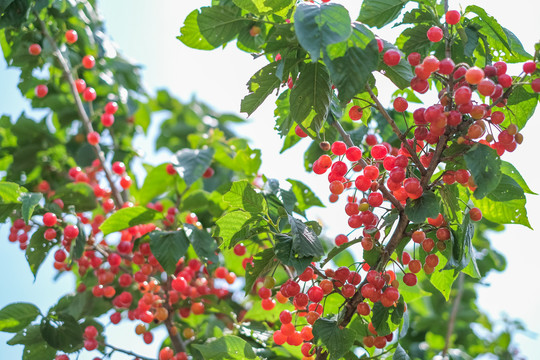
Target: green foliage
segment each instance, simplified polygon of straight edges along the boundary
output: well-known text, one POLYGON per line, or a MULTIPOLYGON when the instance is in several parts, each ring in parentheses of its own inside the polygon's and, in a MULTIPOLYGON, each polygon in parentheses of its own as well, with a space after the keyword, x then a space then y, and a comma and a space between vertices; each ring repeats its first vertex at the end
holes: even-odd
POLYGON ((475 145, 464 156, 467 166, 470 171, 476 185, 478 186, 474 192, 475 199, 481 199, 496 189, 501 179, 501 170, 500 172, 501 161, 495 150, 485 145, 475 145))
POLYGON ((396 19, 407 2, 409 0, 368 0, 363 2, 358 19, 358 21, 362 22, 368 25, 368 26, 380 28, 390 23, 396 19))
POLYGON ((197 149, 184 149, 177 152, 174 159, 173 164, 180 177, 183 179, 187 186, 192 185, 197 180, 202 177, 203 174, 210 165, 215 151, 212 149, 205 149, 201 150, 197 149))
POLYGON ((432 192, 426 192, 419 198, 414 200, 410 200, 407 204, 405 211, 406 215, 412 222, 417 223, 421 223, 425 222, 427 218, 436 218, 440 211, 440 199, 432 192))
POLYGON ((53 247, 54 243, 45 239, 44 237, 45 227, 40 227, 34 233, 31 237, 27 248, 25 254, 28 264, 34 276, 34 280, 36 278, 38 270, 51 248, 53 247))
POLYGON ((199 351, 204 358, 209 359, 256 359, 258 358, 254 352, 252 346, 240 337, 232 335, 227 335, 203 345, 196 344, 192 346, 199 351))
POLYGON ((348 328, 340 328, 336 320, 325 318, 320 318, 313 324, 313 330, 314 340, 323 344, 329 352, 329 359, 339 360, 349 349, 353 344, 356 337, 356 332, 348 328))
POLYGON ((105 236, 106 235, 126 229, 137 225, 144 224, 163 218, 162 214, 154 210, 140 206, 135 206, 122 209, 119 210, 106 219, 104 223, 99 227, 105 236))
POLYGON ((178 231, 164 232, 157 231, 150 233, 150 247, 154 255, 165 271, 169 274, 174 274, 178 262, 186 253, 190 245, 190 241, 183 230, 178 231))
POLYGON ((7 332, 15 333, 23 329, 31 323, 40 313, 38 308, 32 304, 28 303, 24 303, 16 303, 10 304, 6 306, 0 310, 0 331, 7 332))
POLYGON ((51 347, 69 353, 79 350, 83 345, 83 331, 75 318, 70 315, 61 313, 58 314, 50 313, 42 319, 40 326, 40 331, 43 338, 51 347))

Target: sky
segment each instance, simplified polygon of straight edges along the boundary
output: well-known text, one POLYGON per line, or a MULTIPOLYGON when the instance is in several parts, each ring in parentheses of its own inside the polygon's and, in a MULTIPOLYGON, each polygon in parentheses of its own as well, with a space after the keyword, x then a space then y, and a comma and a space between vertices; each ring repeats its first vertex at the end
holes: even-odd
MULTIPOLYGON (((149 91, 165 87, 185 102, 194 96, 220 111, 239 113, 240 101, 247 93, 246 83, 250 76, 266 63, 264 59, 253 60, 250 55, 239 50, 231 43, 224 49, 217 49, 210 52, 190 49, 176 39, 184 19, 195 8, 208 5, 211 1, 187 1, 101 0, 98 5, 106 21, 107 32, 117 44, 123 54, 143 66, 143 78, 149 91)), ((504 273, 490 275, 479 289, 479 304, 494 319, 500 319, 503 313, 512 318, 522 319, 531 332, 540 334, 540 310, 536 296, 540 293, 540 285, 534 279, 537 257, 540 252, 540 240, 535 232, 523 227, 509 226, 506 232, 492 236, 492 245, 506 256, 509 265, 504 273)), ((326 179, 304 173, 302 154, 309 144, 308 140, 302 140, 296 147, 282 155, 278 155, 282 142, 273 129, 273 101, 269 100, 250 117, 250 123, 236 129, 239 134, 251 139, 253 147, 262 149, 262 171, 267 177, 281 180, 292 178, 302 180, 324 198, 327 191, 326 179)), ((14 245, 2 240, 0 244, 0 272, 15 275, 4 277, 4 289, 0 296, 0 308, 13 301, 26 301, 36 303, 43 312, 56 302, 57 298, 73 288, 73 279, 67 276, 53 283, 52 261, 48 260, 42 267, 35 283, 22 252, 14 245)), ((482 7, 504 26, 512 30, 527 49, 532 54, 534 42, 540 40, 540 29, 537 18, 540 11, 540 2, 529 0, 515 0, 510 3, 499 1, 452 1, 450 9, 462 9, 473 3, 482 7)), ((534 191, 540 191, 540 172, 535 158, 540 151, 540 142, 534 139, 535 134, 540 134, 540 112, 537 112, 524 129, 525 141, 514 153, 505 155, 502 159, 514 163, 534 191)), ((18 79, 17 71, 6 70, 6 62, 0 59, 0 112, 17 116, 27 105, 21 98, 16 86, 18 79)), ((313 217, 325 219, 330 237, 347 230, 345 217, 335 215, 334 207, 310 213, 313 217)), ((538 339, 518 334, 515 339, 518 346, 529 359, 535 359, 538 339)), ((536 196, 528 196, 529 219, 533 228, 540 228, 540 199, 536 196)), ((131 322, 110 335, 122 343, 138 344, 131 322)), ((9 347, 5 343, 10 337, 0 332, 0 352, 6 358, 19 358, 23 347, 9 347)), ((156 155, 144 144, 147 161, 163 163, 170 160, 161 153, 156 155)), ((387 102, 394 88, 382 79, 379 89, 383 103, 387 102)), ((349 9, 353 18, 357 15, 361 1, 337 1, 349 9)), ((375 30, 376 34, 389 41, 394 40, 400 28, 382 31, 375 30)), ((155 356, 155 347, 140 344, 132 350, 148 356, 155 356)), ((0 231, 0 239, 8 239, 5 225, 0 231)), ((154 344, 158 344, 165 334, 158 333, 154 344)))

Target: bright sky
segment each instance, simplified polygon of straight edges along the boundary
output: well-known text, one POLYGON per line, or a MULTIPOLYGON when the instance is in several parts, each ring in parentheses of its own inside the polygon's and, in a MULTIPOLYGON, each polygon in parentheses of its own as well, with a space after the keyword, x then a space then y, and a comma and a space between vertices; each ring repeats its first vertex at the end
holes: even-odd
MULTIPOLYGON (((164 86, 184 101, 195 96, 221 111, 238 113, 241 98, 247 94, 245 83, 254 72, 265 64, 263 59, 253 61, 249 54, 240 51, 233 45, 210 52, 189 49, 175 38, 187 14, 197 7, 206 6, 210 1, 185 1, 163 0, 159 2, 136 0, 100 1, 100 8, 106 20, 108 34, 115 40, 123 53, 144 67, 143 77, 150 91, 164 86)), ((540 310, 535 295, 540 294, 540 287, 532 276, 538 268, 534 265, 540 252, 539 236, 524 227, 511 226, 505 233, 492 236, 494 246, 507 257, 508 267, 504 273, 489 275, 485 286, 479 289, 480 305, 493 319, 500 319, 503 312, 511 317, 523 320, 529 330, 540 334, 540 310)), ((309 141, 304 140, 292 150, 281 156, 276 156, 281 146, 281 141, 273 129, 273 101, 267 101, 252 117, 251 123, 237 130, 240 134, 252 139, 253 146, 262 149, 263 157, 262 172, 268 177, 280 179, 293 178, 301 180, 311 186, 324 199, 327 192, 326 179, 304 173, 302 154, 309 141)), ((73 281, 67 277, 53 283, 52 262, 44 263, 36 282, 32 285, 33 280, 22 251, 5 240, 0 243, 0 273, 15 274, 4 278, 4 289, 0 302, 0 308, 11 302, 20 301, 34 302, 44 311, 54 304, 57 298, 73 287, 73 281)), ((523 43, 527 51, 532 53, 534 43, 540 39, 540 31, 537 18, 540 11, 540 2, 528 0, 515 0, 510 2, 481 0, 475 1, 450 1, 450 9, 464 8, 471 3, 483 7, 503 25, 513 31, 523 43)), ((540 153, 540 142, 533 139, 533 134, 539 134, 540 113, 538 112, 525 128, 525 141, 513 154, 505 155, 504 159, 514 163, 534 191, 540 191, 540 178, 535 155, 540 153)), ((25 106, 16 87, 19 75, 12 70, 6 70, 5 62, 0 61, 0 112, 17 116, 25 106)), ((344 216, 336 216, 331 206, 327 211, 312 212, 312 216, 329 219, 330 235, 349 230, 344 216)), ((142 342, 134 335, 132 322, 111 334, 110 342, 131 346, 142 342)), ((518 334, 516 338, 519 347, 528 358, 534 359, 537 353, 537 340, 518 334)), ((529 219, 534 229, 540 227, 540 198, 528 197, 529 219)), ((6 358, 20 358, 22 347, 9 347, 5 343, 10 337, 0 332, 0 353, 6 358)), ((155 347, 141 344, 131 349, 143 355, 155 356, 155 347)), ((338 1, 348 7, 354 19, 358 13, 360 1, 338 1)), ((397 31, 375 32, 386 40, 394 40, 397 31)), ((379 92, 389 97, 394 87, 380 87, 379 92)), ((165 162, 169 159, 152 156, 152 161, 165 162)), ((0 239, 7 239, 6 228, 2 227, 0 239)), ((160 344, 164 334, 157 334, 155 344, 160 344)))

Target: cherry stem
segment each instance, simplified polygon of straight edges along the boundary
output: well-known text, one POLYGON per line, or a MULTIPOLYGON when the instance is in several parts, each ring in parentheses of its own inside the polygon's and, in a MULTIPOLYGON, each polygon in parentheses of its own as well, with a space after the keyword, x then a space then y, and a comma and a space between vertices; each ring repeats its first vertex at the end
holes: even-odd
POLYGON ((153 360, 152 358, 144 357, 146 356, 139 355, 128 350, 125 350, 109 344, 107 343, 101 342, 101 345, 105 347, 109 348, 113 350, 113 352, 118 352, 135 357, 142 360, 153 360))
MULTIPOLYGON (((85 110, 79 95, 71 69, 69 64, 62 54, 55 41, 51 36, 44 22, 36 11, 33 11, 41 27, 41 32, 50 44, 53 50, 53 54, 58 60, 65 76, 70 86, 70 91, 73 96, 77 110, 87 133, 90 133, 94 131, 89 117, 85 110)), ((120 193, 114 183, 112 173, 108 167, 103 153, 98 143, 92 146, 101 165, 111 189, 112 195, 117 208, 121 208, 124 203, 120 193)))

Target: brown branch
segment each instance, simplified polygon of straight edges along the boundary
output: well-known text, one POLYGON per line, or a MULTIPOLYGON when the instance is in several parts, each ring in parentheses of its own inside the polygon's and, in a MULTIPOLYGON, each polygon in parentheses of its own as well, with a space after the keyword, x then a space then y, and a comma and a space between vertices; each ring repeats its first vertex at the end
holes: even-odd
POLYGON ((450 344, 451 338, 454 328, 457 317, 459 307, 464 290, 464 273, 460 272, 458 279, 458 285, 457 294, 455 298, 449 320, 448 324, 447 333, 445 339, 445 344, 444 348, 442 352, 443 359, 447 359, 447 355, 450 344))
POLYGON ((439 139, 436 148, 435 152, 431 160, 426 173, 421 179, 421 185, 424 190, 427 189, 428 185, 430 182, 431 177, 439 165, 443 150, 446 148, 446 144, 448 139, 447 135, 443 134, 439 139))
POLYGON ((164 305, 168 312, 168 316, 164 322, 169 336, 172 344, 174 348, 175 352, 186 352, 186 348, 185 344, 172 321, 174 314, 174 310, 170 307, 169 302, 169 292, 171 285, 172 278, 168 276, 164 287, 165 293, 165 301, 164 305))
POLYGON ((382 105, 376 96, 373 92, 370 86, 367 83, 366 89, 376 106, 379 111, 387 121, 390 126, 391 126, 393 131, 411 156, 411 158, 419 170, 421 175, 425 175, 426 171, 420 160, 417 155, 415 150, 411 147, 407 140, 405 135, 400 131, 395 122, 382 105))
POLYGON ((147 357, 140 355, 139 355, 128 350, 125 350, 109 344, 104 342, 100 342, 101 345, 105 347, 109 348, 113 350, 111 353, 116 351, 127 355, 132 356, 139 359, 144 360, 154 360, 151 358, 147 357))
MULTIPOLYGON (((69 63, 65 58, 47 29, 46 25, 37 12, 33 12, 40 24, 42 33, 52 47, 54 56, 57 58, 70 87, 70 91, 73 96, 77 110, 87 133, 94 132, 91 121, 82 104, 69 63)), ((123 200, 117 188, 115 187, 111 171, 106 165, 106 161, 99 145, 100 144, 92 145, 92 146, 101 165, 111 189, 116 206, 120 209, 123 204, 123 200)))

